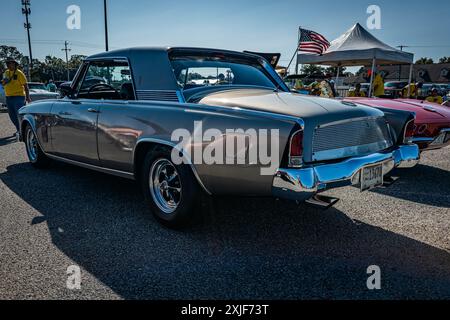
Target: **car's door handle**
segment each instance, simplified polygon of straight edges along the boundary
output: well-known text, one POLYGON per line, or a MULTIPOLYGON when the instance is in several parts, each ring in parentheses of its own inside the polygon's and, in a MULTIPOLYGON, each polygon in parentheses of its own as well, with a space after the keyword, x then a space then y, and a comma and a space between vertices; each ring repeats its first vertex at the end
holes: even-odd
POLYGON ((93 113, 100 113, 100 111, 94 108, 88 108, 87 111, 93 113))

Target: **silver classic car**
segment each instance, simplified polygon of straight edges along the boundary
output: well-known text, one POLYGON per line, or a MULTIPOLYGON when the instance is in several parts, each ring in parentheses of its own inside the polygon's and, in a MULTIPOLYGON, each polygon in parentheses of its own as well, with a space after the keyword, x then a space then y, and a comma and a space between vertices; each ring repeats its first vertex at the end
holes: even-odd
POLYGON ((50 160, 56 160, 115 175, 136 180, 140 183, 149 207, 158 220, 172 227, 179 226, 190 220, 201 192, 212 195, 269 196, 307 202, 326 206, 334 203, 320 193, 328 189, 349 185, 358 186, 364 191, 390 182, 389 172, 396 167, 411 167, 417 164, 419 157, 418 147, 410 142, 409 132, 414 125, 414 113, 389 110, 385 112, 354 103, 304 96, 291 93, 274 69, 263 57, 253 54, 211 49, 187 48, 132 48, 94 55, 85 60, 71 83, 60 86, 65 98, 32 103, 20 110, 21 132, 30 162, 38 169, 47 166, 50 160))

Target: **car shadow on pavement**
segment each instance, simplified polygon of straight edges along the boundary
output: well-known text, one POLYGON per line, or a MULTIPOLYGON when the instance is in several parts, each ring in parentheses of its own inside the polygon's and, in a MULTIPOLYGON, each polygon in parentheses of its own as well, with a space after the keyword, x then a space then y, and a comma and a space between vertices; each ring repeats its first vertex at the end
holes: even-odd
POLYGON ((0 138, 0 146, 4 146, 10 144, 15 143, 17 142, 16 137, 15 135, 11 135, 13 136, 2 138, 0 138))
POLYGON ((394 184, 387 188, 378 188, 373 190, 373 192, 414 202, 439 207, 450 208, 450 196, 449 192, 450 188, 450 171, 426 165, 419 164, 416 167, 407 169, 397 169, 391 174, 400 178, 394 184))
POLYGON ((8 167, 0 178, 6 186, 41 214, 30 221, 32 227, 43 223, 47 224, 54 245, 77 264, 122 297, 128 299, 308 299, 314 298, 343 299, 450 298, 450 256, 449 252, 375 226, 352 220, 342 212, 334 208, 324 211, 302 205, 266 198, 207 198, 199 208, 197 221, 185 231, 174 231, 163 227, 152 218, 135 183, 63 164, 54 164, 49 170, 35 170, 28 164, 17 164, 8 167), (381 269, 381 290, 367 290, 367 267, 377 264, 381 269))

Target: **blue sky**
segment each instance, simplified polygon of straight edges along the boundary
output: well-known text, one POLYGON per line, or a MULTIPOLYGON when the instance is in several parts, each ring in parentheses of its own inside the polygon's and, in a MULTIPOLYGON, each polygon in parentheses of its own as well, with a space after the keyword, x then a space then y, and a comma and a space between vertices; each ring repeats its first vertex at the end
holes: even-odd
MULTIPOLYGON (((450 4, 449 0, 407 1, 324 0, 320 1, 288 0, 269 1, 240 0, 206 1, 202 0, 180 1, 109 0, 109 41, 112 48, 153 45, 216 47, 225 49, 276 52, 282 52, 282 64, 286 64, 294 52, 297 39, 297 29, 300 25, 321 33, 331 41, 340 35, 358 21, 365 27, 368 15, 365 10, 372 3, 381 7, 382 29, 371 31, 376 37, 393 46, 403 44, 421 47, 412 47, 405 50, 415 53, 415 59, 425 56, 437 59, 445 55, 450 56, 450 4)), ((33 56, 41 59, 48 54, 63 57, 62 47, 64 39, 71 42, 72 54, 93 54, 104 50, 103 0, 31 0, 32 13, 30 17, 32 25, 33 56), (66 9, 71 3, 81 7, 81 30, 67 30, 66 25, 66 9)), ((2 0, 0 11, 0 44, 14 45, 27 54, 26 33, 23 26, 24 18, 20 11, 21 5, 20 0, 2 0)))

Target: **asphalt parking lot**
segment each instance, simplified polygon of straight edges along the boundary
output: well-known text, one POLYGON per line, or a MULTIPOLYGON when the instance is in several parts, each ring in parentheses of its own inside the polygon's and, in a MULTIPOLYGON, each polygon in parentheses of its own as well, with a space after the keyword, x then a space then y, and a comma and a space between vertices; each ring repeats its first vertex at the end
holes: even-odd
POLYGON ((356 188, 349 187, 327 193, 342 199, 334 208, 324 211, 303 205, 270 199, 223 198, 204 201, 198 222, 185 231, 173 231, 160 226, 148 212, 138 187, 133 182, 63 164, 54 164, 47 170, 33 169, 27 161, 23 144, 15 143, 10 137, 14 131, 6 113, 0 113, 0 299, 318 299, 401 299, 450 299, 450 148, 425 154, 419 166, 410 170, 396 172, 401 179, 391 187, 361 194, 356 188), (67 267, 77 264, 82 270, 81 290, 71 290, 66 287, 67 267), (377 264, 381 269, 381 290, 368 290, 366 268, 377 264))

